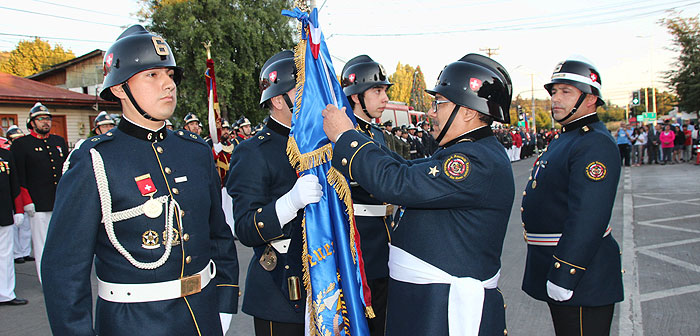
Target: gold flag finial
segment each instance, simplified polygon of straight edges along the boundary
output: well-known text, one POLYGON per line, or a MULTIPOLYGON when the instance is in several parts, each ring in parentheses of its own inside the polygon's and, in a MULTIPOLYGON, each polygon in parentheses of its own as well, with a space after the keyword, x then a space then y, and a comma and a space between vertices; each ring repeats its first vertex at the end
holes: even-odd
POLYGON ((211 41, 210 41, 205 42, 207 43, 203 42, 202 43, 207 52, 207 59, 211 59, 211 54, 210 50, 211 46, 211 41))

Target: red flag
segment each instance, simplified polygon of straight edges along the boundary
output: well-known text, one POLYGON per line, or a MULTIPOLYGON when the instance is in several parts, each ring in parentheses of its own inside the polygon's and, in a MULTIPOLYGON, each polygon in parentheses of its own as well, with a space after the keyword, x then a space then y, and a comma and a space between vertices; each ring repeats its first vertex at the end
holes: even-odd
POLYGON ((205 77, 207 88, 207 93, 209 105, 209 112, 208 119, 210 134, 213 143, 218 143, 221 135, 221 121, 219 105, 217 96, 215 76, 214 66, 214 62, 210 57, 206 61, 207 69, 205 72, 205 77))

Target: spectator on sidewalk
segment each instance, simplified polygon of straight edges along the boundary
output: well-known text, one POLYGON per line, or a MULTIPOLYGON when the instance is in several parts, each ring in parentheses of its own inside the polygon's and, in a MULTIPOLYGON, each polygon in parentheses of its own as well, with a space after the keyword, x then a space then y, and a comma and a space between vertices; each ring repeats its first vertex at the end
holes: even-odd
POLYGON ((658 125, 652 125, 648 125, 647 140, 647 144, 648 164, 654 163, 657 164, 659 163, 659 134, 660 134, 658 125))
POLYGON ((677 126, 673 126, 673 130, 675 134, 674 142, 673 159, 674 163, 679 163, 683 161, 681 156, 682 156, 681 152, 683 151, 683 147, 685 143, 685 135, 678 124, 677 126))
POLYGON ((636 165, 639 166, 643 164, 644 162, 645 151, 648 140, 647 137, 648 136, 644 126, 641 126, 635 130, 638 134, 637 139, 635 145, 636 165))
POLYGON ((693 145, 692 132, 691 127, 693 127, 693 125, 684 125, 683 128, 683 132, 685 137, 685 141, 683 147, 683 161, 688 162, 690 162, 692 157, 692 143, 693 145))
POLYGON ((671 126, 667 124, 664 127, 664 131, 660 133, 659 137, 661 144, 662 151, 663 155, 662 164, 665 164, 671 162, 672 164, 671 157, 674 146, 675 133, 671 130, 671 126))
POLYGON ((631 142, 630 140, 632 133, 629 129, 628 125, 626 123, 622 122, 616 134, 617 144, 620 152, 620 156, 625 166, 630 167, 630 158, 631 142))

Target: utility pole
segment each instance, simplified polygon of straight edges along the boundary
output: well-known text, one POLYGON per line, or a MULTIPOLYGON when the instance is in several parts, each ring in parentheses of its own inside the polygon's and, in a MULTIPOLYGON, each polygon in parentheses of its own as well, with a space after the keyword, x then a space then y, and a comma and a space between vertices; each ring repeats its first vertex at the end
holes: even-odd
POLYGON ((501 48, 500 47, 498 48, 481 48, 478 50, 485 52, 486 52, 487 56, 490 57, 493 55, 497 55, 497 51, 501 48))

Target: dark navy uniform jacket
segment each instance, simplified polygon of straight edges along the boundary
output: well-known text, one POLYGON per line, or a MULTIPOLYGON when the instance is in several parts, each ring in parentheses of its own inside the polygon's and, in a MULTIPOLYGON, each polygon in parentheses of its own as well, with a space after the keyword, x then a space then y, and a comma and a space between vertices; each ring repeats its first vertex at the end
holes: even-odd
POLYGON ((536 163, 525 191, 522 203, 522 218, 525 231, 535 237, 539 234, 562 233, 561 238, 556 246, 529 245, 522 289, 535 299, 571 306, 601 306, 623 301, 622 277, 619 246, 611 234, 603 237, 609 225, 619 179, 621 166, 619 152, 615 142, 603 123, 598 120, 596 113, 564 126, 562 134, 554 138, 536 163), (573 296, 569 301, 557 302, 549 299, 545 286, 548 280, 557 285, 573 291, 573 296))
POLYGON ((254 249, 254 254, 249 265, 242 310, 248 314, 264 320, 289 323, 304 323, 304 316, 306 296, 303 283, 302 257, 303 237, 301 227, 303 210, 298 211, 297 217, 282 227, 279 222, 275 208, 276 201, 292 189, 297 179, 296 171, 290 164, 286 151, 287 143, 290 129, 270 118, 264 128, 253 137, 241 142, 233 151, 226 188, 233 199, 233 212, 235 220, 235 232, 241 243, 254 249), (274 252, 277 257, 277 266, 271 271, 265 271, 259 261, 271 241, 279 239, 291 239, 289 248, 286 254, 274 252), (287 278, 298 276, 301 293, 299 300, 290 300, 287 278))
MULTIPOLYGON (((456 277, 471 277, 483 281, 491 278, 499 271, 502 247, 514 197, 514 181, 509 159, 487 125, 463 135, 446 144, 430 158, 407 161, 381 147, 356 131, 345 132, 335 144, 332 165, 347 177, 356 181, 379 199, 405 206, 406 210, 393 231, 392 244, 456 277)), ((448 335, 448 320, 447 316, 449 284, 418 285, 391 280, 389 286, 387 317, 387 335, 448 335)), ((505 328, 505 313, 501 294, 494 289, 486 291, 480 331, 480 335, 502 334, 505 328)))
MULTIPOLYGON (((236 313, 239 293, 237 255, 230 228, 226 223, 221 205, 220 182, 214 167, 210 147, 198 136, 185 131, 172 132, 164 127, 157 131, 150 131, 135 125, 123 118, 118 127, 102 135, 87 139, 70 157, 69 167, 58 186, 57 200, 50 224, 42 261, 42 278, 47 311, 52 330, 57 335, 222 335, 219 312, 236 313), (140 191, 134 178, 148 173, 157 190, 153 198, 166 195, 178 201, 181 211, 175 218, 174 228, 178 231, 170 256, 162 266, 151 270, 137 268, 118 252, 106 234, 90 151, 95 149, 103 158, 114 212, 134 208, 148 200, 140 191), (216 263, 216 276, 201 292, 177 299, 140 303, 116 303, 97 298, 95 330, 93 330, 90 277, 93 255, 97 277, 105 282, 128 284, 170 281, 198 273, 212 260, 216 263)), ((137 261, 154 262, 163 255, 166 208, 160 216, 152 219, 143 215, 113 223, 118 241, 137 261), (157 247, 145 239, 145 234, 151 230, 157 234, 157 247)))
POLYGON ((61 137, 50 133, 46 139, 39 139, 33 133, 19 138, 13 141, 11 148, 16 161, 19 177, 21 187, 27 189, 35 205, 36 211, 43 212, 52 211, 54 206, 56 190, 59 181, 61 177, 63 163, 68 153, 68 149, 65 140, 61 137))
POLYGON ((8 150, 0 148, 0 226, 6 226, 13 225, 14 221, 13 215, 15 208, 15 198, 19 196, 20 190, 19 181, 17 176, 18 174, 12 153, 8 150))
MULTIPOLYGON (((383 278, 389 277, 388 268, 388 259, 389 253, 388 244, 391 240, 391 216, 387 217, 379 217, 355 216, 355 220, 358 231, 360 235, 360 243, 365 269, 366 276, 368 280, 383 278)), ((351 181, 350 185, 353 204, 381 205, 386 204, 378 199, 372 194, 361 187, 358 183, 351 181)), ((381 130, 359 118, 356 118, 358 125, 356 129, 380 145, 387 146, 381 130)))

